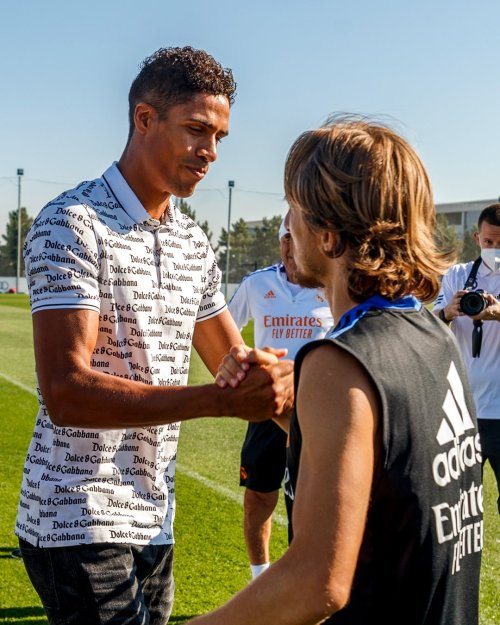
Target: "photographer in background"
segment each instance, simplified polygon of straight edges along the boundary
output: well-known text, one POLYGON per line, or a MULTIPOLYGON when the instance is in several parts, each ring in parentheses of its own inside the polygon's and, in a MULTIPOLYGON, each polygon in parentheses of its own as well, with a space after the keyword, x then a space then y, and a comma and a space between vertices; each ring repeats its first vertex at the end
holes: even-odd
POLYGON ((443 278, 440 292, 434 306, 433 312, 443 321, 448 324, 456 336, 467 368, 476 406, 482 448, 483 464, 488 459, 495 474, 499 493, 497 502, 500 513, 500 322, 500 249, 500 202, 487 207, 481 212, 478 223, 478 231, 473 235, 481 250, 480 257, 475 261, 453 266, 443 278))

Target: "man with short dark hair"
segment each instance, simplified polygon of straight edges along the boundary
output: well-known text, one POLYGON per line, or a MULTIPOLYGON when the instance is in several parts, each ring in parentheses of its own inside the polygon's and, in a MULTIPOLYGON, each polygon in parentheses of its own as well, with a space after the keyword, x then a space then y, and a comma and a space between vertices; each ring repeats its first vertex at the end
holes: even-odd
POLYGON ((247 369, 248 378, 236 389, 214 384, 186 387, 192 345, 213 374, 232 344, 243 344, 220 290, 220 272, 206 236, 195 223, 177 210, 171 197, 189 197, 216 158, 219 140, 228 134, 229 110, 236 90, 232 75, 205 52, 188 47, 161 49, 146 60, 130 91, 130 134, 123 155, 100 178, 79 184, 44 207, 34 222, 26 240, 25 255, 33 318, 34 340, 40 407, 26 461, 16 528, 26 569, 52 624, 92 625, 100 623, 165 625, 171 611, 174 587, 172 578, 175 462, 180 421, 197 417, 230 415, 255 420, 277 416, 291 405, 292 364, 287 361, 278 363, 276 355, 254 352, 254 361, 263 364, 247 369))
POLYGON ((500 325, 500 262, 500 203, 494 203, 481 211, 478 222, 478 229, 474 234, 474 238, 480 249, 480 257, 474 261, 453 266, 443 278, 441 289, 434 306, 433 312, 451 328, 457 339, 466 365, 476 406, 482 451, 483 465, 488 459, 496 478, 498 493, 497 505, 500 514, 500 325), (463 302, 463 295, 480 289, 484 292, 477 297, 473 292, 471 301, 469 294, 463 302), (477 309, 467 307, 467 300, 477 303, 477 309))

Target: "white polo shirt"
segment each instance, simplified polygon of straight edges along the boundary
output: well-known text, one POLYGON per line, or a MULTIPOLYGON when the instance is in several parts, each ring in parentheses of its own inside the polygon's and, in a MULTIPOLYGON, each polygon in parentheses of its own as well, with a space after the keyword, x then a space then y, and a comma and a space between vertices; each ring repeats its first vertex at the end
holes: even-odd
MULTIPOLYGON (((477 417, 481 419, 500 419, 500 322, 491 320, 484 321, 482 328, 483 335, 481 353, 480 357, 472 358, 472 343, 473 321, 467 316, 460 316, 455 318, 450 326, 458 341, 467 369, 477 410, 477 417)), ((472 267, 473 261, 465 264, 458 264, 450 268, 443 278, 441 288, 434 306, 435 311, 443 309, 452 299, 456 292, 463 289, 472 267)), ((477 275, 477 287, 484 290, 500 299, 500 272, 493 272, 485 264, 481 262, 477 275)))
POLYGON ((254 339, 256 347, 288 348, 287 358, 294 359, 297 352, 306 342, 322 338, 333 325, 333 320, 329 305, 320 289, 299 288, 288 281, 284 266, 280 263, 254 272, 244 278, 229 303, 229 309, 236 323, 240 329, 246 325, 250 319, 254 319, 254 339))
MULTIPOLYGON (((82 183, 49 203, 38 215, 28 235, 24 251, 32 312, 57 308, 89 309, 99 313, 99 332, 90 368, 111 375, 157 386, 174 386, 187 384, 192 339, 195 323, 221 313, 227 307, 220 289, 220 272, 208 240, 200 228, 172 205, 162 223, 150 217, 121 174, 115 162, 99 179, 82 183)), ((43 546, 63 546, 95 542, 171 543, 175 504, 174 475, 179 423, 161 426, 120 429, 96 429, 54 426, 40 394, 40 407, 26 460, 15 534, 31 543, 43 546)))

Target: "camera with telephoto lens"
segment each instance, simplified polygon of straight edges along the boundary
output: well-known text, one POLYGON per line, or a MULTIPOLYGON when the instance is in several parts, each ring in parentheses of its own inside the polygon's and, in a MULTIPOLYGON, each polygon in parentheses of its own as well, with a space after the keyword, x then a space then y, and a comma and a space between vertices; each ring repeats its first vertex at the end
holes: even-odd
POLYGON ((475 290, 469 291, 462 296, 459 303, 460 309, 466 316, 474 316, 480 313, 489 305, 484 295, 484 291, 481 289, 475 290))

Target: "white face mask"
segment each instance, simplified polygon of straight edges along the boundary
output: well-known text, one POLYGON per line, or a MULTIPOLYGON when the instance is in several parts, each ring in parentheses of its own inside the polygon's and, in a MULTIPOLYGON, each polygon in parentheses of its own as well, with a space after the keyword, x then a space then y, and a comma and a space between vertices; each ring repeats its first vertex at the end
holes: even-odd
POLYGON ((496 248, 481 248, 481 257, 484 263, 492 270, 496 272, 500 272, 500 249, 496 248))

